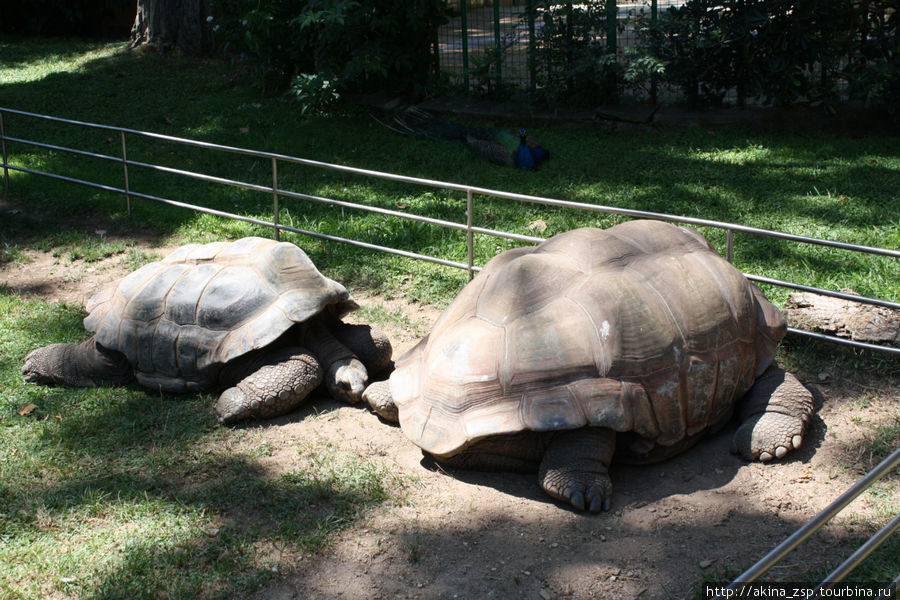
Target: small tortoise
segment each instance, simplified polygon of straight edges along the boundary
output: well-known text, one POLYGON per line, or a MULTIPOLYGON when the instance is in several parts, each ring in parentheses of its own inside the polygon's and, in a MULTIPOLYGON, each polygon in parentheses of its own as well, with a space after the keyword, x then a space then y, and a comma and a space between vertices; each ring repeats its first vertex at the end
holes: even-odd
POLYGON ((538 471, 542 488, 553 497, 594 512, 609 509, 611 489, 608 467, 613 457, 624 462, 655 462, 683 450, 730 420, 738 399, 744 397, 738 415, 743 422, 734 438, 733 449, 750 459, 770 460, 800 446, 813 406, 812 395, 796 378, 772 365, 777 343, 786 332, 785 320, 759 289, 720 256, 696 230, 655 221, 633 221, 605 230, 585 228, 566 232, 533 247, 510 250, 494 257, 444 312, 429 335, 399 359, 389 381, 372 384, 363 396, 387 419, 398 419, 406 436, 441 463, 464 468, 538 471))
POLYGON ((84 327, 95 335, 82 344, 55 344, 34 350, 27 356, 22 370, 27 381, 75 386, 113 385, 136 380, 145 387, 166 392, 222 391, 215 408, 219 420, 228 423, 252 417, 271 417, 291 411, 324 380, 329 393, 337 399, 358 403, 371 374, 388 367, 391 356, 391 345, 383 333, 369 326, 343 324, 340 318, 359 307, 343 286, 323 276, 302 250, 292 244, 254 237, 234 241, 182 246, 160 261, 149 264, 106 286, 88 302, 84 327))

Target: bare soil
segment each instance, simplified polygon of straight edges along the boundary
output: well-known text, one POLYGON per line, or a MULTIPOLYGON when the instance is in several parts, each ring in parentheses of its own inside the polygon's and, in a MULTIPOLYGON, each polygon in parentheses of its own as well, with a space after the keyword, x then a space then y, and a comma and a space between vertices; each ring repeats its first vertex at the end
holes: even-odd
MULTIPOLYGON (((261 461, 273 476, 296 467, 298 445, 328 442, 388 467, 399 500, 367 511, 318 555, 292 557, 293 569, 252 599, 498 598, 625 598, 658 599, 691 597, 701 581, 727 581, 743 571, 825 507, 876 463, 869 445, 879 426, 897 424, 899 394, 895 381, 850 372, 799 373, 816 395, 817 411, 803 447, 777 464, 748 463, 729 453, 731 427, 676 458, 649 467, 613 466, 614 498, 610 512, 595 515, 578 513, 544 496, 534 475, 448 471, 430 464, 396 426, 384 422, 369 411, 320 398, 291 415, 251 426, 275 450, 261 461)), ((26 249, 23 260, 0 265, 0 284, 16 294, 81 305, 104 284, 128 272, 122 255, 90 263, 26 249)), ((824 574, 886 520, 883 496, 864 494, 813 538, 764 577, 768 580, 789 580, 818 567, 824 574)), ((362 304, 382 304, 390 311, 400 308, 406 318, 401 322, 382 324, 395 343, 395 357, 413 345, 440 313, 427 305, 409 305, 353 290, 362 304)), ((886 484, 893 487, 893 511, 896 503, 896 477, 886 484)), ((145 248, 164 256, 170 248, 145 248)))

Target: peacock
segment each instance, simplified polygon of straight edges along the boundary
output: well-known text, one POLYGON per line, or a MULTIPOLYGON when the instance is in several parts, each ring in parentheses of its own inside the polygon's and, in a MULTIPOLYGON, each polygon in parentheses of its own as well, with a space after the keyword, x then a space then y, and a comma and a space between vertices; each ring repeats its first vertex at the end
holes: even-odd
POLYGON ((456 141, 464 141, 472 151, 494 164, 502 166, 512 166, 526 170, 535 170, 545 161, 549 159, 549 152, 522 127, 517 135, 505 129, 468 126, 443 119, 416 107, 411 107, 394 116, 390 123, 377 119, 382 124, 399 133, 432 139, 456 141))

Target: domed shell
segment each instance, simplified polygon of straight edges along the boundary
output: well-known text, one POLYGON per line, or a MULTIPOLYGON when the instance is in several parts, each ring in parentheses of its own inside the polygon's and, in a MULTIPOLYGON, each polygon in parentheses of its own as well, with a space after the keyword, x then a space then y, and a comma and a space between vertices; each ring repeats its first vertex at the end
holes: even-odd
POLYGON ((633 432, 660 445, 670 446, 728 416, 735 402, 773 360, 775 346, 786 330, 782 315, 739 271, 719 256, 697 231, 656 221, 633 221, 608 229, 578 229, 561 234, 535 247, 515 249, 495 256, 444 312, 429 335, 399 359, 389 382, 405 433, 428 453, 445 458, 459 453, 481 438, 529 430, 545 431, 595 426, 633 432))
POLYGON ((303 322, 327 309, 339 317, 358 307, 343 286, 321 275, 307 255, 296 245, 251 237, 232 242, 187 245, 176 250, 160 261, 148 264, 127 276, 109 284, 89 300, 84 324, 102 346, 122 352, 132 365, 140 383, 168 391, 202 390, 211 385, 215 367, 272 342, 294 324, 303 322))

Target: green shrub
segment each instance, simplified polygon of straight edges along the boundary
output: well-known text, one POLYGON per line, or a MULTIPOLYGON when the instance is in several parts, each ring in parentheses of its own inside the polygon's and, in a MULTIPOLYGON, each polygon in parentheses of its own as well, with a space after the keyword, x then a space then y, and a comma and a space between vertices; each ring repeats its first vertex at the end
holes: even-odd
POLYGON ((318 75, 306 74, 300 74, 292 80, 289 94, 299 103, 301 116, 320 114, 326 112, 329 107, 339 100, 340 96, 332 82, 318 75))
POLYGON ((896 23, 889 0, 852 3, 845 0, 691 0, 680 7, 673 7, 661 14, 658 36, 643 43, 664 63, 668 82, 681 89, 690 104, 719 104, 730 90, 735 90, 739 105, 752 98, 773 105, 785 105, 798 102, 831 103, 846 97, 864 100, 870 104, 896 105, 900 85, 900 65, 898 61, 896 23))
POLYGON ((535 65, 536 83, 546 104, 554 105, 564 98, 567 104, 594 104, 599 101, 612 100, 618 97, 623 79, 622 70, 614 54, 609 53, 606 41, 598 36, 605 26, 607 0, 589 0, 575 4, 571 2, 546 1, 536 3, 537 13, 536 18, 542 21, 536 41, 535 65))
POLYGON ((215 32, 226 54, 241 60, 253 71, 255 79, 267 93, 284 91, 297 75, 303 73, 317 74, 345 90, 380 89, 418 93, 426 86, 433 71, 434 57, 433 43, 437 36, 437 28, 443 21, 443 3, 439 0, 421 0, 399 3, 388 0, 215 0, 215 32))

